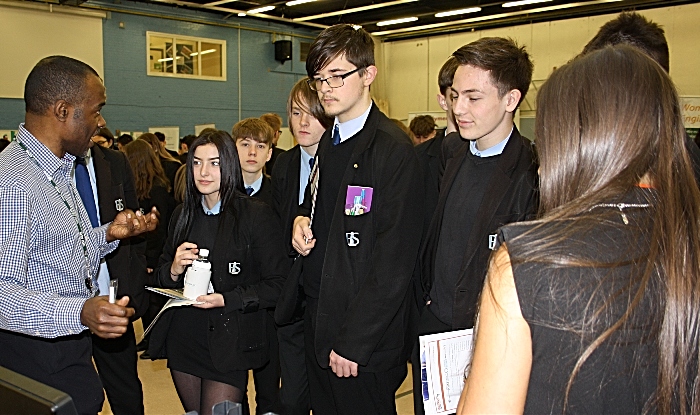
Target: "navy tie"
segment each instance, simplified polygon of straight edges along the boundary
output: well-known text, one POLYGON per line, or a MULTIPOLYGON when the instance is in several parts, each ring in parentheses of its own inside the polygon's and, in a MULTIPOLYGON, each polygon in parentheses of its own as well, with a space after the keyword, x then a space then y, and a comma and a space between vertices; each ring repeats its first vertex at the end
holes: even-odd
POLYGON ((340 138, 339 131, 339 126, 336 124, 334 128, 333 135, 333 139, 332 144, 335 146, 339 144, 341 140, 340 138))
POLYGON ((254 189, 251 187, 246 187, 245 189, 248 196, 251 196, 253 192, 254 189))
POLYGON ((75 171, 75 175, 76 187, 86 209, 92 226, 94 228, 99 226, 95 201, 93 194, 90 178, 85 159, 81 157, 76 158, 75 171))
POLYGON ((309 160, 310 169, 313 170, 314 162, 315 162, 315 158, 313 157, 312 156, 309 160))

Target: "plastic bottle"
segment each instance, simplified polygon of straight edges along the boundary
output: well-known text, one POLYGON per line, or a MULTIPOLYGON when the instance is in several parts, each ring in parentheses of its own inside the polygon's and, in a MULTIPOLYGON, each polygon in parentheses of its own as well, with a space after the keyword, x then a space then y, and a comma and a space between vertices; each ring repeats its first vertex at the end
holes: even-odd
POLYGON ((184 286, 183 295, 191 300, 195 300, 198 296, 207 294, 210 283, 211 275, 211 263, 208 261, 209 249, 199 249, 198 257, 187 270, 184 280, 184 286))

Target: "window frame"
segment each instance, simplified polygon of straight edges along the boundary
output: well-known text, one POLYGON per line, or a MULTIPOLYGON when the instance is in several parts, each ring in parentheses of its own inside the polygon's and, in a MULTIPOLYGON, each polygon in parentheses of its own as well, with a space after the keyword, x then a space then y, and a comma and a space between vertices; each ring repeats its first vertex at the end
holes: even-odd
MULTIPOLYGON (((204 80, 221 81, 225 82, 227 79, 227 73, 226 40, 220 39, 215 39, 159 32, 151 31, 146 31, 146 71, 148 76, 204 80), (172 40, 172 45, 173 49, 177 48, 178 40, 183 40, 197 43, 197 51, 201 51, 201 47, 202 43, 208 43, 220 45, 221 51, 221 76, 201 75, 202 71, 202 58, 197 59, 197 71, 200 75, 178 73, 176 72, 160 72, 152 71, 151 64, 151 37, 168 38, 172 40)), ((178 66, 174 63, 173 68, 178 66)), ((160 51, 162 49, 152 49, 160 51)))

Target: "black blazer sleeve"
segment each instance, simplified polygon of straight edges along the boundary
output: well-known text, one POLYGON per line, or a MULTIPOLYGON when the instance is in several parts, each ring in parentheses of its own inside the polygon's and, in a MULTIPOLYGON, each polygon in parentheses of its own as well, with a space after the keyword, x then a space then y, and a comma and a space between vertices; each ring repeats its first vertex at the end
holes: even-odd
POLYGON ((259 203, 251 203, 246 209, 246 214, 242 214, 239 221, 241 231, 245 233, 254 265, 254 274, 249 277, 250 283, 238 285, 229 291, 223 292, 226 313, 240 311, 244 313, 256 311, 263 308, 270 309, 274 308, 277 302, 289 270, 289 262, 285 255, 278 219, 272 208, 265 204, 259 203))
MULTIPOLYGON (((136 211, 139 207, 132 171, 125 155, 121 152, 94 146, 92 150, 96 179, 101 221, 105 223, 111 222, 121 209, 126 208, 136 211)), ((135 308, 135 314, 131 319, 137 319, 143 314, 148 306, 148 299, 144 289, 146 278, 145 240, 141 235, 120 241, 118 248, 105 257, 110 274, 110 279, 119 279, 118 296, 130 296, 129 306, 135 308)))
POLYGON ((171 266, 174 259, 174 254, 177 247, 174 240, 174 228, 181 214, 183 214, 183 205, 181 204, 175 208, 168 225, 168 233, 163 246, 162 252, 158 261, 158 267, 154 272, 157 285, 166 288, 183 288, 183 279, 184 273, 176 282, 171 278, 170 273, 171 266))
POLYGON ((149 212, 154 205, 160 212, 159 223, 156 229, 145 235, 146 243, 146 258, 148 267, 154 269, 157 267, 159 258, 167 235, 170 218, 175 207, 175 201, 173 197, 164 186, 160 185, 152 187, 150 194, 150 198, 140 201, 140 206, 145 212, 149 212))

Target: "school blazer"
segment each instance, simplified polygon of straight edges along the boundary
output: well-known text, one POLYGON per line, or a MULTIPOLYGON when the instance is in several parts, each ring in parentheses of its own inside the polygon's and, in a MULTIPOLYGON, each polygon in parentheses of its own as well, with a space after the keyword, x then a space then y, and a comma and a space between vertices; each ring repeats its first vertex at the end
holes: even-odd
POLYGON ((261 186, 258 192, 257 192, 251 197, 256 198, 268 204, 272 208, 274 209, 274 201, 272 191, 272 185, 271 180, 269 175, 263 174, 261 186))
MULTIPOLYGON (((361 371, 380 372, 405 364, 411 346, 407 334, 411 297, 409 288, 416 256, 418 252, 423 212, 423 184, 420 165, 412 145, 403 133, 373 103, 370 113, 363 129, 352 140, 358 140, 344 173, 334 206, 326 252, 323 265, 314 341, 317 362, 323 367, 328 367, 331 350, 359 365, 361 371), (371 211, 359 216, 346 216, 344 212, 346 193, 348 185, 370 186, 374 189, 371 211), (360 243, 351 247, 348 239, 353 235, 360 243)), ((322 176, 324 167, 324 152, 332 146, 331 129, 323 133, 316 159, 322 176)), ((287 282, 282 302, 296 301, 298 279, 290 278, 287 282)), ((306 216, 310 214, 309 188, 300 213, 306 216)))
MULTIPOLYGON (((222 217, 216 239, 209 258, 212 266, 212 284, 215 291, 224 295, 225 307, 210 309, 208 339, 211 356, 215 367, 220 371, 243 370, 263 367, 269 360, 269 339, 276 335, 272 317, 268 310, 274 309, 289 269, 289 262, 283 253, 281 234, 277 217, 270 206, 260 200, 242 195, 236 195, 231 205, 221 212, 222 217)), ((174 212, 168 238, 156 272, 161 286, 168 288, 183 288, 184 276, 178 281, 173 281, 170 276, 170 269, 176 248, 182 241, 174 241, 174 229, 182 210, 182 204, 174 212)), ((166 357, 165 340, 173 313, 169 311, 162 315, 153 330, 148 351, 154 359, 166 357)))
POLYGON ((285 252, 294 258, 296 255, 291 244, 293 222, 299 211, 298 197, 299 193, 299 182, 301 151, 300 145, 296 145, 291 149, 279 155, 275 163, 271 178, 273 201, 276 212, 280 218, 284 236, 285 252))
MULTIPOLYGON (((113 220, 120 211, 126 208, 136 211, 140 208, 136 194, 133 174, 127 159, 124 153, 94 145, 91 149, 96 178, 99 211, 102 224, 113 220)), ((138 319, 146 310, 148 306, 148 298, 145 294, 144 288, 147 275, 145 254, 146 244, 145 239, 141 236, 120 240, 118 248, 105 257, 111 279, 118 279, 118 297, 128 295, 130 299, 129 306, 136 310, 132 320, 138 319)), ((100 287, 102 292, 106 293, 107 287, 100 287)))
MULTIPOLYGON (((475 221, 470 234, 466 250, 462 258, 459 277, 455 288, 455 295, 452 329, 473 328, 479 294, 480 296, 491 252, 489 238, 495 235, 499 227, 509 223, 533 219, 538 207, 538 186, 537 165, 533 151, 533 145, 529 140, 521 136, 517 128, 513 126, 513 132, 503 152, 498 160, 498 168, 490 180, 489 189, 484 195, 477 214, 479 220, 475 221)), ((421 250, 419 261, 424 300, 428 301, 434 278, 434 260, 441 229, 446 200, 455 178, 470 149, 468 144, 453 143, 446 138, 443 145, 443 150, 447 149, 445 161, 446 163, 437 206, 421 250), (452 148, 455 152, 449 153, 452 148)))
POLYGON ((426 232, 439 197, 439 185, 441 170, 441 149, 443 141, 445 137, 445 131, 443 130, 438 132, 434 138, 422 143, 415 147, 421 165, 424 184, 425 209, 423 229, 426 232))

